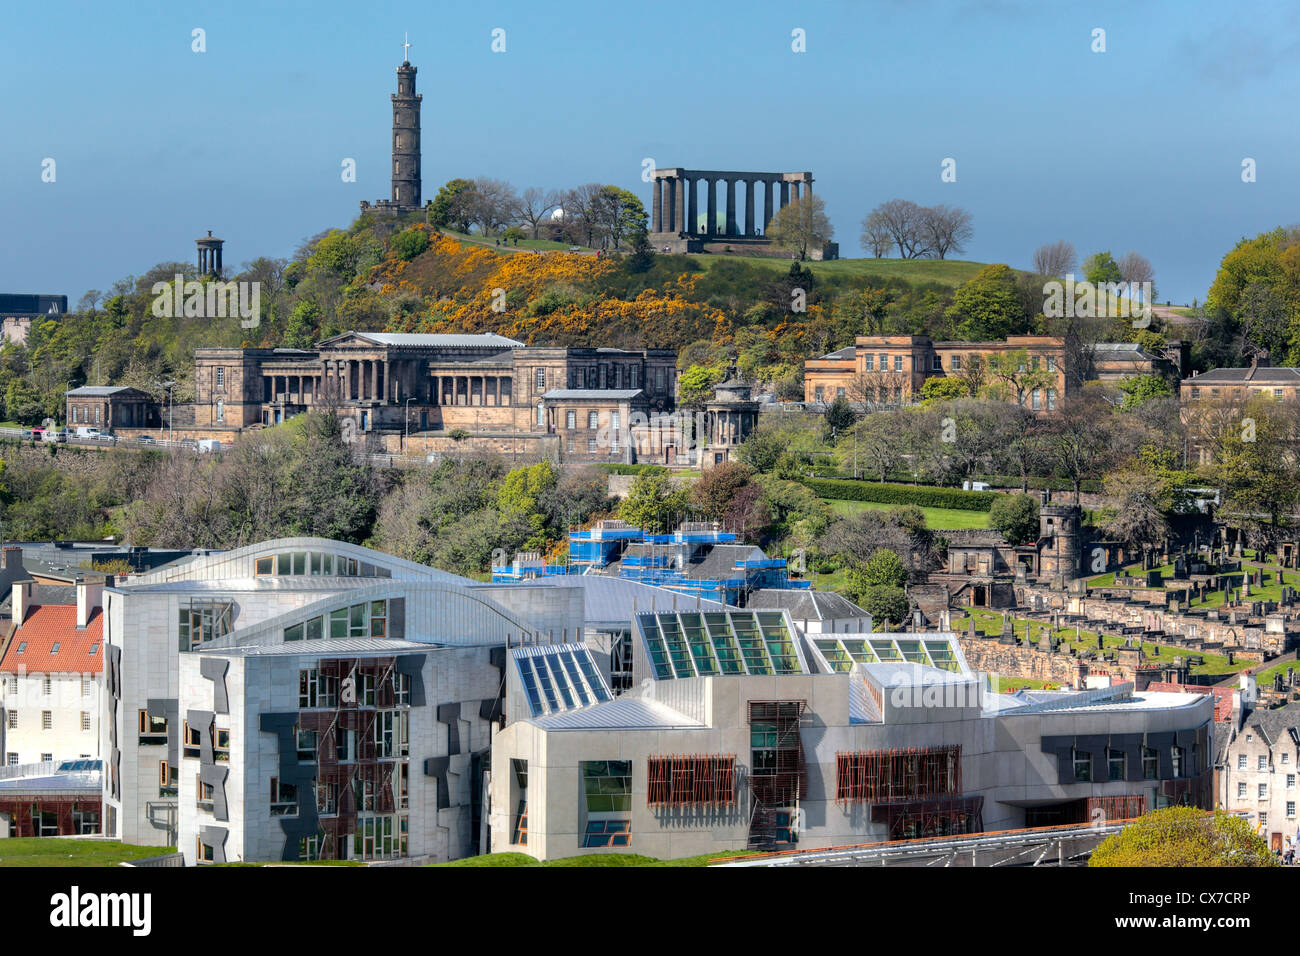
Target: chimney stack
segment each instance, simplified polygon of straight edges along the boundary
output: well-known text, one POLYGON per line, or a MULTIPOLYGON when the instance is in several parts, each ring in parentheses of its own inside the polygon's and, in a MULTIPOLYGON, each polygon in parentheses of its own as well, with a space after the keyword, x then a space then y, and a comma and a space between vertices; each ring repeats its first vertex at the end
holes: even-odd
POLYGON ((12 620, 15 625, 21 626, 24 621, 27 609, 38 603, 39 585, 33 580, 13 582, 11 596, 11 614, 12 620))
POLYGON ((78 576, 75 581, 77 616, 76 628, 80 630, 84 629, 94 609, 101 606, 104 582, 100 580, 86 581, 84 577, 78 576))

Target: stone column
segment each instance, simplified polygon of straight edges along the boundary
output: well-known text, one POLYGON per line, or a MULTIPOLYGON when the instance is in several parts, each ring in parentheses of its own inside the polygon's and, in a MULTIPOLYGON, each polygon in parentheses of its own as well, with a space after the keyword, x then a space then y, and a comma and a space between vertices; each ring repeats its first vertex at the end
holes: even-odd
POLYGON ((799 201, 801 198, 801 183, 796 181, 797 182, 792 183, 792 197, 794 201, 799 201))
POLYGON ((733 179, 727 179, 726 214, 725 235, 730 236, 736 235, 738 230, 736 219, 736 193, 735 186, 737 182, 733 179))
POLYGON ((681 232, 689 231, 687 220, 688 205, 687 200, 688 185, 690 181, 685 177, 681 177, 678 183, 675 214, 676 222, 676 231, 681 232))
POLYGON ((807 196, 811 197, 813 192, 812 187, 812 181, 811 177, 804 180, 804 186, 807 196))
POLYGON ((684 231, 694 234, 699 232, 697 199, 698 191, 698 184, 696 180, 691 179, 688 189, 688 211, 686 227, 684 231))
POLYGON ((753 236, 755 231, 755 189, 756 183, 752 180, 746 180, 745 236, 753 236))
POLYGON ((220 276, 223 270, 222 257, 222 247, 218 246, 215 251, 216 256, 215 271, 220 276))
POLYGON ((789 202, 789 183, 783 179, 780 182, 780 208, 785 208, 789 202))
POLYGON ((662 179, 656 177, 653 182, 653 198, 652 202, 653 218, 653 232, 657 233, 661 231, 661 208, 663 196, 662 179))
POLYGON ((716 179, 710 178, 707 182, 707 209, 706 216, 705 233, 710 236, 716 234, 717 195, 716 179))
POLYGON ((677 187, 677 182, 676 178, 671 178, 666 181, 667 188, 666 192, 667 208, 666 225, 665 232, 675 232, 677 227, 675 219, 677 200, 676 201, 677 187))
POLYGON ((372 401, 379 401, 381 397, 379 389, 379 360, 375 359, 370 359, 370 394, 369 396, 372 401))
POLYGON ((765 201, 764 206, 763 232, 765 236, 767 227, 773 218, 774 214, 773 203, 774 199, 773 192, 773 182, 769 179, 764 182, 765 201))

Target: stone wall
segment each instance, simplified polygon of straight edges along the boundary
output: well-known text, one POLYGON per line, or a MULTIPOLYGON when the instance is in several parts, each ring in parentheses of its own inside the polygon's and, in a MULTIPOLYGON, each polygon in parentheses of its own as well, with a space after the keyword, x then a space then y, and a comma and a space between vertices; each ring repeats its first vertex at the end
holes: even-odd
MULTIPOLYGON (((971 669, 1005 677, 1016 677, 1074 685, 1081 684, 1087 672, 1087 664, 1068 654, 1042 652, 1033 646, 1006 644, 1000 643, 996 638, 959 636, 959 643, 971 669)), ((1107 668, 1114 674, 1114 665, 1107 668)))

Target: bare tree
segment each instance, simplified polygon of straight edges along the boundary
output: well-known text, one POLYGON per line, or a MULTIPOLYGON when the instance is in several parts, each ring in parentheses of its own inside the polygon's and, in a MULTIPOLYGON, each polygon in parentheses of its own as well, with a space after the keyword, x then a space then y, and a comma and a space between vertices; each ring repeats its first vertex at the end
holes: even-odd
POLYGON ((1151 282, 1151 288, 1149 300, 1145 304, 1151 304, 1155 301, 1156 293, 1154 282, 1154 271, 1150 261, 1136 251, 1130 251, 1119 259, 1117 263, 1123 282, 1140 284, 1151 282))
POLYGON ((900 258, 916 258, 924 254, 927 248, 921 228, 923 209, 915 203, 901 199, 895 199, 881 204, 863 221, 864 234, 883 231, 898 248, 900 258))
POLYGON ((518 209, 519 201, 513 187, 507 182, 480 176, 474 180, 473 196, 470 202, 470 215, 484 235, 493 234, 513 219, 518 209))
POLYGON ((103 298, 103 294, 100 290, 92 289, 86 292, 81 298, 77 307, 77 312, 94 312, 98 303, 103 298))
POLYGON ((1036 274, 1051 277, 1063 277, 1075 268, 1077 261, 1077 254, 1072 244, 1063 239, 1039 247, 1033 254, 1033 269, 1036 274))
POLYGON ((603 186, 598 183, 587 183, 570 190, 566 193, 563 203, 565 229, 574 239, 581 238, 588 247, 594 246, 596 236, 599 230, 599 211, 602 201, 603 186))
POLYGON ((949 252, 961 253, 973 235, 972 218, 968 212, 960 208, 941 204, 933 207, 926 207, 921 210, 919 229, 923 242, 929 254, 943 260, 949 252))
POLYGON ((882 258, 893 244, 893 240, 889 230, 875 213, 864 218, 860 243, 863 249, 868 252, 875 258, 882 258))
POLYGON ((561 205, 562 195, 554 190, 546 190, 536 187, 529 187, 523 193, 516 206, 515 217, 530 227, 532 238, 537 239, 542 221, 555 209, 561 205))

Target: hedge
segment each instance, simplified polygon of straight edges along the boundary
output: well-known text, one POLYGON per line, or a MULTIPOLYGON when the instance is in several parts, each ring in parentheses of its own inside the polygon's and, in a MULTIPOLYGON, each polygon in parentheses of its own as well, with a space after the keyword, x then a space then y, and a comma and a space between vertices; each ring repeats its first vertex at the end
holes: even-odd
POLYGON ((625 475, 639 475, 645 473, 666 473, 670 470, 662 465, 647 464, 600 463, 595 466, 598 471, 608 474, 625 475))
POLYGON ((806 478, 802 482, 822 498, 961 510, 987 513, 1000 492, 973 492, 947 488, 925 487, 849 480, 806 478))
MULTIPOLYGON (((1029 476, 1027 483, 1030 492, 1037 490, 1064 491, 1073 492, 1073 486, 1069 481, 1062 479, 1029 476)), ((985 482, 996 488, 1018 490, 1021 485, 1021 477, 1012 475, 993 475, 977 474, 971 480, 985 482)), ((1080 482, 1080 490, 1085 493, 1100 493, 1103 489, 1103 481, 1095 479, 1085 479, 1080 482)), ((818 471, 825 476, 841 478, 846 480, 859 481, 868 479, 854 479, 851 473, 842 469, 829 471, 819 467, 818 471)), ((911 476, 905 472, 893 472, 890 477, 901 483, 911 480, 911 476)), ((943 487, 936 485, 931 479, 922 479, 920 485, 927 487, 943 487)), ((876 474, 868 469, 868 474, 876 474)))

